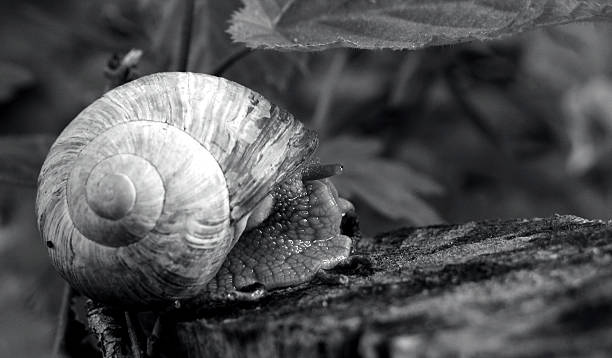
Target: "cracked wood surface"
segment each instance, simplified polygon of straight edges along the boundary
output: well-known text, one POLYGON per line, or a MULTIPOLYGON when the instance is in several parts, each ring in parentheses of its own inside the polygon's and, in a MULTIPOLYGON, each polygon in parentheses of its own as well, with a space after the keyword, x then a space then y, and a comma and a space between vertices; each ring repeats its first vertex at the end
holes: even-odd
POLYGON ((348 285, 334 284, 327 280, 317 280, 299 287, 275 291, 260 301, 218 305, 202 311, 200 319, 178 323, 175 336, 164 346, 180 350, 182 355, 192 357, 360 357, 455 356, 607 356, 612 350, 612 223, 587 220, 573 216, 557 216, 548 218, 504 221, 471 222, 467 224, 404 229, 357 241, 355 253, 371 259, 372 267, 357 264, 334 271, 349 277, 348 285))

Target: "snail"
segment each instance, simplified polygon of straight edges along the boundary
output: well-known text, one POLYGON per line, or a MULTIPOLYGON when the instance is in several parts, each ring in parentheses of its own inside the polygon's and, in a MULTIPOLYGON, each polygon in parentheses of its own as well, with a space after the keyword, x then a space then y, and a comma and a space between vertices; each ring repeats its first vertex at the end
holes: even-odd
POLYGON ((155 307, 200 300, 204 297, 236 291, 258 285, 270 290, 309 281, 319 270, 330 268, 349 257, 352 239, 340 233, 340 219, 352 204, 339 196, 327 177, 338 173, 340 167, 320 165, 311 158, 318 144, 317 136, 289 114, 254 91, 228 80, 203 74, 177 72, 148 75, 111 90, 83 110, 63 131, 52 146, 39 175, 36 212, 40 232, 55 268, 77 291, 99 302, 125 306, 155 307))

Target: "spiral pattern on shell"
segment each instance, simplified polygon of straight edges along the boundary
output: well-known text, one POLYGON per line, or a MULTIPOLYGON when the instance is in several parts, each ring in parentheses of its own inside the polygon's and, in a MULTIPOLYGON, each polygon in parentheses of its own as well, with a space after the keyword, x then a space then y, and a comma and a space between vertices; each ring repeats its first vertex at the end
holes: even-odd
POLYGON ((237 225, 271 191, 272 187, 303 165, 317 146, 316 136, 288 113, 270 103, 257 93, 230 81, 208 75, 188 73, 162 73, 144 77, 110 91, 79 114, 60 135, 52 147, 40 173, 37 206, 39 227, 55 267, 74 287, 93 299, 124 305, 163 305, 178 300, 188 300, 202 293, 218 269, 241 231, 237 225))

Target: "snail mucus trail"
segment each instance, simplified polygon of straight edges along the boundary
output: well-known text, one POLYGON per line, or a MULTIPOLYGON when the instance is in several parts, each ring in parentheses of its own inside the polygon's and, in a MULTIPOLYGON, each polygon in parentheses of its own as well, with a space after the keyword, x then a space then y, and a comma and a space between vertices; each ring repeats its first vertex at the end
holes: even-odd
POLYGON ((160 73, 143 77, 108 92, 85 109, 64 129, 51 148, 40 173, 36 209, 40 232, 55 268, 77 290, 99 302, 144 309, 199 301, 258 285, 270 290, 309 281, 319 270, 331 268, 348 257, 352 240, 340 232, 340 222, 344 213, 352 209, 351 204, 340 197, 328 178, 342 171, 339 165, 320 165, 311 160, 318 143, 315 135, 287 112, 269 102, 259 94, 233 82, 213 76, 191 73, 160 73))

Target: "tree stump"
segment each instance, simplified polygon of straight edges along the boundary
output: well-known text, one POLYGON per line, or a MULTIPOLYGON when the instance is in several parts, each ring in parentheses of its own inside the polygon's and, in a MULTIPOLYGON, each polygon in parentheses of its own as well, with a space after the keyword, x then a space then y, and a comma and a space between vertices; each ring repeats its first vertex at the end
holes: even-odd
POLYGON ((356 241, 355 254, 370 259, 371 267, 358 260, 331 273, 348 277, 349 281, 320 279, 298 287, 275 291, 261 301, 216 305, 201 311, 199 319, 177 323, 175 334, 163 345, 175 351, 168 355, 194 357, 363 357, 462 356, 608 356, 612 350, 612 225, 608 222, 587 220, 573 216, 555 216, 542 219, 476 222, 466 224, 404 229, 356 241))

